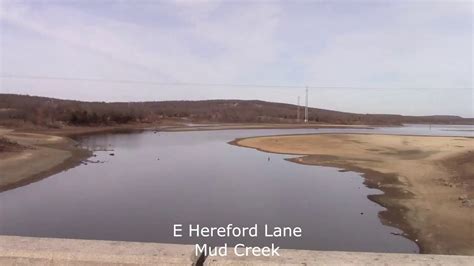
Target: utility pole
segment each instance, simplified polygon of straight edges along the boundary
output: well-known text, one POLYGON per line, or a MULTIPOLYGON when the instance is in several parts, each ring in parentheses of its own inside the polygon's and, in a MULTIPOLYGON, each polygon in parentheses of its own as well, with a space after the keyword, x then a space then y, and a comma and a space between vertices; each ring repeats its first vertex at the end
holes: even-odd
POLYGON ((307 123, 308 123, 308 87, 306 87, 306 91, 305 104, 305 117, 304 122, 307 123))
POLYGON ((298 96, 297 99, 297 123, 301 122, 300 121, 300 96, 298 96))

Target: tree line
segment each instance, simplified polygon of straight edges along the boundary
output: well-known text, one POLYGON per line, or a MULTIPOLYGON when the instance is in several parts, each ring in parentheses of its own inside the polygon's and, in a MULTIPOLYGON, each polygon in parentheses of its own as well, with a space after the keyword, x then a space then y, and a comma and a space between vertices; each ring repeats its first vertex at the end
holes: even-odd
MULTIPOLYGON (((296 106, 290 104, 267 102, 255 100, 221 100, 187 101, 137 102, 130 103, 122 102, 85 102, 24 95, 6 94, 0 94, 0 123, 4 125, 10 123, 27 123, 44 126, 57 127, 65 125, 91 126, 98 125, 108 125, 134 123, 150 123, 168 119, 186 120, 204 122, 277 123, 293 123, 297 122, 296 106)), ((309 121, 313 123, 392 125, 398 125, 402 123, 417 123, 472 124, 474 119, 466 119, 455 116, 410 116, 375 114, 360 114, 343 112, 314 108, 309 108, 309 121)), ((301 108, 301 118, 303 114, 303 108, 301 108)))

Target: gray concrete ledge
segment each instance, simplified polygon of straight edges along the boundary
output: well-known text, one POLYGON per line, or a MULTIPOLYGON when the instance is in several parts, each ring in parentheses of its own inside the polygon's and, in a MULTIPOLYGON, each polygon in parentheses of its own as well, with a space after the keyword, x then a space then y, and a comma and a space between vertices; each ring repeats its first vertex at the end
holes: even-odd
MULTIPOLYGON (((7 236, 0 236, 0 265, 193 265, 198 259, 195 255, 195 245, 185 245, 131 242, 62 239, 7 236)), ((233 249, 229 248, 227 257, 214 257, 210 256, 206 258, 204 265, 474 265, 474 256, 421 255, 415 254, 370 253, 356 252, 322 251, 294 250, 280 250, 280 257, 239 257, 234 254, 233 249)))
POLYGON ((84 240, 60 239, 52 238, 16 237, 18 236, 0 236, 0 265, 192 265, 196 260, 194 245, 183 245, 129 242, 84 240))
POLYGON ((226 257, 207 257, 205 264, 210 266, 223 265, 461 265, 474 265, 474 256, 462 256, 419 254, 380 253, 356 252, 328 251, 295 250, 287 249, 279 250, 280 257, 239 257, 235 255, 233 249, 229 247, 226 257))

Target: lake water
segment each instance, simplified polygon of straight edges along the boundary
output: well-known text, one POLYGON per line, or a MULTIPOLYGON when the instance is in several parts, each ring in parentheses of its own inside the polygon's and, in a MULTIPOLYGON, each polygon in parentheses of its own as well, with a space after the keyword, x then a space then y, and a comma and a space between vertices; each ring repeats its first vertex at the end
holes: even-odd
POLYGON ((185 132, 147 132, 127 134, 109 134, 85 137, 81 141, 82 145, 97 150, 91 160, 97 160, 103 163, 90 163, 70 169, 29 185, 0 193, 0 234, 32 236, 195 244, 200 243, 262 245, 272 243, 285 248, 324 250, 374 251, 393 252, 418 252, 418 247, 414 242, 392 233, 402 233, 398 229, 380 224, 378 214, 383 208, 367 199, 367 195, 382 193, 378 190, 366 188, 360 175, 352 172, 340 172, 335 168, 301 165, 283 160, 292 156, 267 153, 226 144, 236 138, 263 135, 329 132, 368 132, 372 133, 473 136, 472 127, 409 126, 401 127, 356 130, 352 129, 236 130, 185 132), (173 226, 175 224, 198 224, 206 226, 224 226, 230 223, 239 226, 264 225, 301 227, 304 235, 300 238, 266 239, 262 237, 238 239, 219 239, 173 238, 173 226))

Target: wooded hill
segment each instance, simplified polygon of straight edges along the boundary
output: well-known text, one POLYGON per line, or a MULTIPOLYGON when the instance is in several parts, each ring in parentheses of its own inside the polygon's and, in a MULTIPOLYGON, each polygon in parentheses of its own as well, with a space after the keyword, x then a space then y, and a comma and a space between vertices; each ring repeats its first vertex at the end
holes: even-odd
MULTIPOLYGON (((24 95, 6 94, 0 94, 0 124, 7 125, 32 124, 43 126, 59 127, 66 124, 71 125, 108 125, 138 122, 143 123, 149 123, 169 119, 183 120, 196 122, 255 123, 296 123, 297 113, 296 105, 255 100, 220 100, 186 101, 127 102, 85 102, 24 95)), ((405 123, 458 124, 474 124, 474 118, 464 118, 457 116, 444 116, 440 115, 428 116, 411 116, 376 114, 360 114, 343 112, 314 108, 309 108, 309 122, 316 123, 354 124, 383 125, 397 125, 405 123)), ((302 107, 300 113, 303 118, 304 109, 302 107)))

